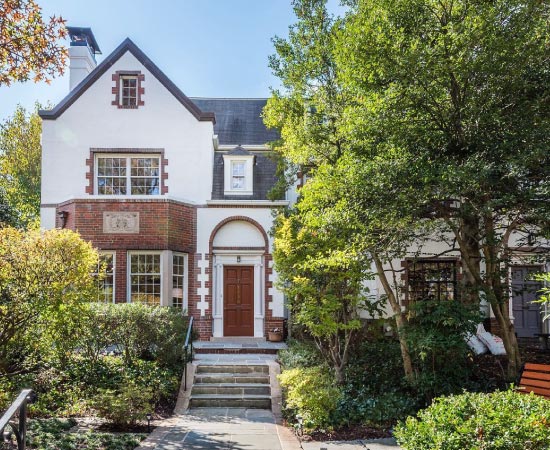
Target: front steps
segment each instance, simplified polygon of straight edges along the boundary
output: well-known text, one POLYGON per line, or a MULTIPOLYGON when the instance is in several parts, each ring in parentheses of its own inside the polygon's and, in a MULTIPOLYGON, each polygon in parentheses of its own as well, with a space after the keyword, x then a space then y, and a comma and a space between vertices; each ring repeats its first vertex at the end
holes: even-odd
POLYGON ((279 350, 286 349, 287 345, 283 342, 271 342, 267 341, 263 338, 211 338, 211 341, 198 341, 194 343, 194 350, 196 354, 239 354, 276 355, 279 350))
POLYGON ((204 362, 196 366, 191 394, 189 400, 189 407, 227 407, 271 409, 271 392, 269 372, 269 366, 265 364, 211 364, 204 362))

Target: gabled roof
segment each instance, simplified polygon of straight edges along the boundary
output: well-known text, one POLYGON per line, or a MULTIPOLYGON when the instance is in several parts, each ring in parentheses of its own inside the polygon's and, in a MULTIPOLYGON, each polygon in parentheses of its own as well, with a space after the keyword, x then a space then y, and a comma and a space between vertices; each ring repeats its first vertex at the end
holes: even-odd
POLYGON ((252 154, 240 145, 238 145, 238 146, 231 150, 226 154, 231 155, 243 155, 247 156, 252 154))
POLYGON ((121 57, 128 51, 145 67, 149 70, 170 93, 200 121, 211 121, 215 123, 215 117, 214 113, 208 112, 204 112, 183 93, 134 43, 128 38, 127 38, 80 83, 57 105, 51 110, 40 110, 39 114, 42 119, 49 120, 56 119, 67 109, 97 80, 121 57))
POLYGON ((280 139, 279 131, 271 129, 269 131, 264 124, 261 115, 268 99, 232 98, 199 98, 191 97, 191 99, 200 109, 214 112, 216 117, 216 123, 214 127, 214 133, 218 135, 219 145, 262 145, 280 139))

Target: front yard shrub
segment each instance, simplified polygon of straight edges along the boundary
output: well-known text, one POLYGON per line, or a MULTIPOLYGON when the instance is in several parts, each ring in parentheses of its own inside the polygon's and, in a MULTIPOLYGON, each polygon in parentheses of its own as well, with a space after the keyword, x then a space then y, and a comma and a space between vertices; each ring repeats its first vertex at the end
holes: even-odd
POLYGON ((334 386, 333 378, 328 370, 322 367, 309 367, 305 368, 296 368, 283 371, 279 378, 281 385, 284 389, 286 414, 288 418, 294 419, 298 413, 303 417, 303 423, 306 430, 321 428, 332 428, 332 424, 331 417, 336 409, 340 395, 340 390, 334 386))
POLYGON ((410 417, 404 422, 399 423, 395 430, 395 435, 400 445, 407 450, 427 450, 434 449, 457 450, 545 450, 550 448, 550 410, 548 400, 538 396, 522 394, 509 390, 487 394, 472 393, 436 398, 431 406, 419 412, 416 418, 410 417))
POLYGON ((187 329, 188 319, 182 315, 181 309, 163 307, 153 307, 139 303, 115 304, 96 303, 90 305, 87 312, 88 316, 82 331, 78 344, 78 348, 88 359, 95 360, 107 350, 116 353, 121 353, 127 365, 130 365, 138 359, 153 360, 163 367, 180 367, 183 361, 183 353, 182 349, 187 329))
POLYGON ((72 450, 76 449, 99 450, 132 450, 145 438, 144 434, 121 433, 115 434, 99 433, 95 432, 79 433, 70 433, 69 430, 77 423, 71 419, 49 419, 45 420, 30 420, 27 437, 27 448, 30 450, 72 450))
POLYGON ((125 385, 121 386, 117 390, 111 389, 99 389, 92 403, 93 407, 97 412, 98 416, 106 419, 115 425, 120 426, 133 425, 145 418, 147 413, 152 413, 154 409, 154 393, 152 388, 141 386, 130 380, 125 385))
POLYGON ((309 341, 301 341, 293 340, 288 343, 288 348, 278 352, 278 359, 281 365, 285 369, 312 367, 322 365, 324 362, 321 354, 313 342, 309 341))
POLYGON ((476 326, 481 320, 478 305, 466 305, 457 301, 444 301, 424 300, 416 302, 410 306, 411 317, 408 322, 406 329, 406 337, 413 362, 414 370, 414 387, 421 396, 429 403, 436 396, 458 393, 466 387, 471 374, 472 364, 467 363, 470 351, 465 340, 466 334, 474 332, 476 326))

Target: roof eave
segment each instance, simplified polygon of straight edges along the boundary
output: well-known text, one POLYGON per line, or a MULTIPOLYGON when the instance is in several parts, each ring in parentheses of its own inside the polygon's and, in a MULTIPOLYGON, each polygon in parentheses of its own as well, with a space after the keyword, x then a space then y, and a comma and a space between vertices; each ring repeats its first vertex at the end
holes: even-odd
POLYGON ((128 51, 155 76, 164 87, 199 121, 210 121, 215 125, 215 114, 212 112, 204 112, 183 93, 137 46, 130 38, 126 38, 123 42, 59 103, 52 110, 39 110, 38 115, 45 120, 55 120, 67 109, 96 81, 127 51, 128 51))

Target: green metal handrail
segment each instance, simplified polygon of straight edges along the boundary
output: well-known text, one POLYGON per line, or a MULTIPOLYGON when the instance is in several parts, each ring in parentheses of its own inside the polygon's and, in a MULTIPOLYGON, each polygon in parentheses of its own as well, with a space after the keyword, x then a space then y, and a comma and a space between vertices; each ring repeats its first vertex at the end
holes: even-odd
POLYGON ((193 322, 194 318, 191 315, 189 322, 185 341, 184 346, 184 356, 185 360, 184 371, 184 391, 187 391, 187 368, 188 362, 193 362, 193 322), (188 358, 190 354, 190 359, 188 358))
POLYGON ((18 450, 26 450, 27 416, 27 405, 34 402, 36 399, 36 394, 30 389, 24 389, 19 395, 15 401, 10 406, 0 419, 0 432, 2 435, 3 441, 6 442, 11 439, 11 433, 4 430, 8 425, 12 430, 16 438, 18 450), (11 421, 18 412, 18 425, 11 421))

